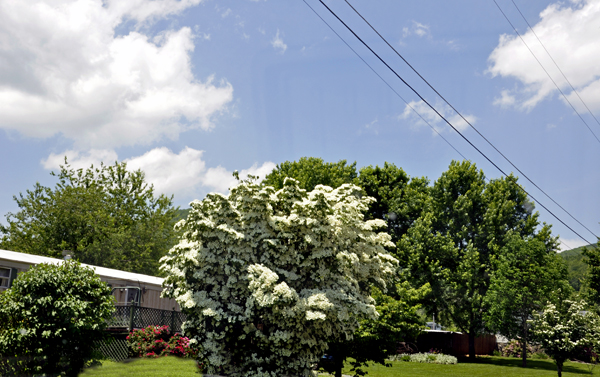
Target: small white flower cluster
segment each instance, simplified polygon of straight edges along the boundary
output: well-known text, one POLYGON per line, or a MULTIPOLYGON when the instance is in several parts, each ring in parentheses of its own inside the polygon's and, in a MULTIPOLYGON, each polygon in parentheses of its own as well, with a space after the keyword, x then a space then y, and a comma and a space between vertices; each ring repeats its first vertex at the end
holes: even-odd
POLYGON ((373 285, 385 289, 387 282, 393 275, 398 262, 385 249, 394 246, 389 235, 379 231, 387 225, 381 220, 364 221, 363 213, 374 199, 360 196, 360 187, 348 184, 335 189, 319 185, 311 192, 300 189, 296 180, 286 179, 283 189, 276 192, 272 187, 263 187, 251 182, 244 182, 231 189, 230 195, 210 194, 202 201, 194 201, 187 219, 176 226, 183 231, 182 239, 161 261, 163 270, 166 274, 164 296, 174 297, 188 316, 184 332, 200 350, 199 357, 205 365, 205 373, 222 375, 259 377, 292 375, 310 376, 310 367, 325 353, 329 341, 350 339, 358 326, 358 320, 378 317, 370 292, 373 285))
POLYGON ((402 361, 422 363, 445 364, 457 364, 457 358, 453 356, 444 354, 428 353, 417 353, 415 354, 401 354, 395 355, 389 358, 390 361, 402 361))

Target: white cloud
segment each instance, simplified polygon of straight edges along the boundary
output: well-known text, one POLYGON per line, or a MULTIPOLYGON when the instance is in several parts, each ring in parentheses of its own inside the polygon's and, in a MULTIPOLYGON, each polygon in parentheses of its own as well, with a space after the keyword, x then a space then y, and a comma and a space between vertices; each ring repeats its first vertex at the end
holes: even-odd
MULTIPOLYGON (((541 20, 532 27, 568 79, 573 84, 592 111, 598 112, 600 108, 600 47, 598 41, 600 10, 600 2, 596 1, 583 0, 572 1, 570 5, 563 2, 550 5, 540 13, 541 20)), ((512 105, 522 109, 530 109, 556 92, 556 88, 550 80, 518 36, 502 35, 497 46, 489 57, 489 72, 494 76, 511 77, 517 79, 522 85, 518 93, 519 97, 512 105)), ((523 38, 562 90, 568 93, 569 100, 578 110, 585 111, 584 106, 579 101, 531 31, 527 31, 523 38)), ((500 100, 499 105, 504 104, 500 100)))
POLYGON ((375 118, 374 120, 366 124, 360 129, 359 128, 358 134, 362 134, 364 132, 368 132, 373 133, 378 136, 378 118, 375 118))
MULTIPOLYGON (((226 194, 229 188, 237 184, 236 179, 232 176, 233 171, 229 171, 221 166, 207 168, 203 158, 204 151, 186 147, 177 154, 165 147, 153 149, 143 155, 125 160, 130 168, 135 170, 140 169, 145 172, 148 182, 152 183, 158 192, 169 195, 174 194, 179 198, 195 198, 209 191, 213 191, 226 194)), ((257 175, 262 179, 275 168, 275 164, 271 162, 265 162, 259 167, 256 163, 249 168, 240 171, 240 178, 247 178, 248 174, 257 175)))
POLYGON ((587 245, 587 243, 580 239, 570 239, 562 238, 561 236, 560 240, 564 242, 564 243, 561 242, 559 246, 560 252, 568 250, 582 246, 587 245))
POLYGON ((272 41, 271 42, 272 45, 275 50, 279 50, 279 53, 283 54, 287 50, 287 46, 284 42, 282 38, 280 36, 280 32, 278 28, 276 35, 272 41))
POLYGON ((222 18, 226 18, 228 16, 232 13, 232 11, 229 7, 228 9, 223 12, 222 12, 221 16, 222 18))
POLYGON ((44 168, 48 170, 58 170, 59 166, 64 164, 66 155, 69 164, 73 169, 88 169, 91 165, 98 166, 103 162, 106 164, 112 164, 118 160, 118 155, 114 150, 96 149, 91 149, 91 150, 84 152, 83 151, 69 150, 59 154, 52 153, 47 159, 41 161, 44 168))
MULTIPOLYGON (((227 193, 228 189, 236 185, 238 181, 232 176, 233 172, 227 170, 221 166, 214 168, 209 168, 203 176, 203 185, 212 188, 215 192, 227 193)), ((239 174, 240 179, 244 179, 248 178, 248 175, 258 176, 260 180, 261 180, 275 168, 276 164, 272 162, 265 162, 260 166, 256 163, 251 166, 250 168, 241 170, 239 174)))
POLYGON ((419 37, 431 37, 430 28, 428 25, 423 24, 416 21, 412 21, 412 25, 409 27, 403 27, 402 32, 403 30, 402 38, 406 38, 411 35, 415 35, 419 37))
POLYGON ((202 174, 206 171, 205 163, 202 159, 203 151, 197 150, 187 147, 177 154, 165 147, 153 149, 140 156, 125 160, 129 169, 136 170, 140 169, 145 172, 147 181, 153 184, 157 192, 164 193, 168 195, 174 194, 178 197, 192 197, 198 192, 198 188, 202 185, 202 174))
MULTIPOLYGON (((426 104, 422 101, 411 101, 405 108, 399 119, 408 119, 414 127, 429 127, 423 119, 424 119, 439 132, 450 131, 450 127, 426 104), (415 111, 419 113, 424 118, 422 119, 416 114, 415 111)), ((433 105, 452 125, 460 131, 466 130, 469 126, 464 120, 451 109, 447 104, 437 103, 433 105)), ((475 124, 477 118, 473 115, 463 113, 463 115, 471 124, 475 124)))
POLYGON ((501 93, 500 97, 496 97, 494 100, 493 104, 499 106, 503 108, 511 107, 515 104, 516 100, 515 96, 511 94, 512 93, 508 90, 502 90, 501 93))
MULTIPOLYGON (((146 22, 172 15, 177 14, 190 7, 200 4, 204 0, 127 0, 83 1, 79 0, 77 6, 85 7, 87 2, 96 4, 104 2, 108 11, 116 18, 125 17, 130 18, 139 22, 146 22)), ((53 3, 67 4, 71 4, 76 1, 62 0, 54 0, 53 3)))
POLYGON ((135 20, 138 26, 179 12, 198 3, 202 0, 58 0, 34 1, 2 0, 0 4, 0 128, 15 130, 25 136, 43 138, 59 134, 74 141, 77 149, 97 148, 104 149, 125 145, 146 144, 165 138, 177 138, 182 131, 193 128, 209 129, 213 116, 225 110, 232 97, 233 88, 227 83, 215 83, 212 78, 200 82, 192 73, 190 55, 194 48, 192 30, 185 27, 178 30, 167 30, 152 39, 137 30, 118 37, 114 30, 126 19, 135 20))
MULTIPOLYGON (((207 168, 206 163, 203 159, 204 151, 186 147, 177 154, 165 147, 151 149, 143 155, 123 160, 127 163, 128 169, 135 170, 140 169, 145 172, 147 182, 154 185, 156 192, 168 195, 174 194, 177 199, 195 199, 211 191, 227 194, 229 188, 238 183, 230 171, 221 166, 207 168)), ((48 170, 57 169, 64 161, 64 156, 67 155, 70 165, 75 168, 88 168, 92 163, 96 166, 103 162, 111 166, 118 158, 116 152, 109 150, 91 150, 87 152, 80 152, 69 150, 61 154, 52 154, 41 164, 48 170)), ((245 179, 249 175, 259 176, 261 180, 277 166, 272 162, 264 162, 261 166, 255 163, 250 167, 240 171, 240 178, 245 179)))

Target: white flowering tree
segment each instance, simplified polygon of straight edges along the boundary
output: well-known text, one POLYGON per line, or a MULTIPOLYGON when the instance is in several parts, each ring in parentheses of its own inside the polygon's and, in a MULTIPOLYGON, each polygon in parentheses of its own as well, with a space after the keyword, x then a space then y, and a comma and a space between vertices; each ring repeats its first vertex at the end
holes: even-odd
POLYGON ((162 260, 162 269, 167 275, 164 295, 175 298, 187 315, 184 332, 199 349, 199 360, 204 366, 204 373, 232 376, 309 376, 311 367, 326 351, 328 342, 351 338, 361 319, 378 317, 371 294, 372 285, 386 290, 386 283, 394 274, 397 262, 385 249, 393 247, 388 233, 378 231, 386 226, 383 220, 364 221, 363 214, 374 199, 360 195, 360 187, 346 184, 336 189, 320 185, 310 192, 300 189, 297 181, 288 178, 279 192, 270 186, 262 187, 251 181, 245 181, 230 190, 230 195, 210 194, 202 201, 194 201, 187 219, 177 225, 183 232, 182 240, 162 260))
POLYGON ((539 313, 535 313, 532 322, 532 334, 534 339, 541 344, 545 352, 554 359, 557 366, 558 376, 561 377, 564 362, 570 358, 579 354, 585 348, 597 350, 600 343, 600 322, 597 315, 592 312, 585 311, 584 301, 576 301, 564 300, 559 307, 550 303, 539 313))

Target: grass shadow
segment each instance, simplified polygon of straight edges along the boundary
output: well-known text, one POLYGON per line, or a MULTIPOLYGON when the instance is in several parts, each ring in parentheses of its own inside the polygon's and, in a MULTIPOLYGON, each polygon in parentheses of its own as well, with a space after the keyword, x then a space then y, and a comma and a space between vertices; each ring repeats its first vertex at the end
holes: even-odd
MULTIPOLYGON (((522 368, 522 359, 512 358, 489 358, 483 357, 481 358, 477 358, 475 363, 501 366, 505 367, 522 368)), ((552 360, 528 359, 526 369, 535 369, 540 370, 557 371, 556 366, 552 360)), ((577 368, 566 363, 563 367, 563 373, 584 374, 589 375, 589 372, 577 368)), ((460 361, 463 362, 469 362, 468 358, 460 361)))

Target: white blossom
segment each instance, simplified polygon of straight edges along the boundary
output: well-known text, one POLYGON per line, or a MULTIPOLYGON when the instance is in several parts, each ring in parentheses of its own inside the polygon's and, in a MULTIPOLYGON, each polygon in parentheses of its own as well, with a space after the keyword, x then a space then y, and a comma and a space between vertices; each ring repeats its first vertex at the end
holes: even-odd
POLYGON ((319 185, 311 192, 300 189, 296 180, 286 179, 282 190, 276 191, 271 187, 263 187, 251 182, 243 182, 230 190, 230 195, 210 194, 202 201, 194 201, 187 219, 176 224, 184 235, 162 260, 162 269, 166 274, 164 296, 175 298, 189 318, 184 325, 185 334, 200 351, 199 360, 205 364, 205 373, 233 376, 268 377, 292 375, 310 376, 310 366, 322 356, 329 341, 351 339, 360 319, 378 317, 369 287, 375 285, 385 290, 386 282, 394 273, 397 261, 385 250, 394 246, 382 220, 364 221, 363 214, 374 199, 360 196, 361 189, 353 185, 344 185, 336 189, 319 185))

